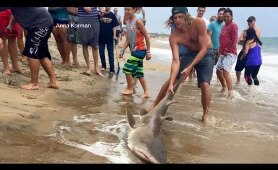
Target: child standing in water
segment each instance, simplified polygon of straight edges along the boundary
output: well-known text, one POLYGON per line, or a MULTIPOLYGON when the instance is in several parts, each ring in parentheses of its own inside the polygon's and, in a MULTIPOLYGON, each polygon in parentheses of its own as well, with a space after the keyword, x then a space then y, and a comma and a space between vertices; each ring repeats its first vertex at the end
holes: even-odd
POLYGON ((143 21, 135 17, 136 9, 136 7, 125 7, 125 15, 127 20, 126 23, 127 37, 119 56, 121 58, 123 57, 125 49, 129 46, 130 47, 131 55, 128 59, 124 66, 123 71, 126 75, 127 83, 127 87, 123 92, 122 90, 122 94, 126 95, 133 94, 134 90, 133 77, 138 78, 141 84, 144 91, 144 94, 140 97, 145 98, 149 97, 149 92, 148 90, 146 81, 144 77, 143 66, 143 61, 146 55, 146 60, 150 60, 151 58, 150 47, 150 40, 147 32, 144 25, 143 21), (145 46, 144 40, 146 40, 146 44, 145 46))

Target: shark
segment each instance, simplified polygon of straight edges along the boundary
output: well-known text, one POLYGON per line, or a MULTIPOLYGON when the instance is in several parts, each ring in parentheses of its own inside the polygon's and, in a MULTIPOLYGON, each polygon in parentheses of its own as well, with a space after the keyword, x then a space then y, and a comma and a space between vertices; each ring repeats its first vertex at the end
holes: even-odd
POLYGON ((154 164, 163 163, 167 163, 167 158, 165 149, 163 136, 162 129, 162 123, 166 120, 171 122, 174 118, 165 115, 169 106, 176 102, 172 100, 178 88, 183 81, 182 77, 177 80, 177 81, 173 89, 174 93, 168 92, 164 98, 149 112, 143 109, 140 112, 140 119, 139 123, 136 123, 134 116, 126 111, 127 120, 131 130, 128 135, 127 142, 129 149, 134 153, 141 159, 149 163, 156 163, 154 164))

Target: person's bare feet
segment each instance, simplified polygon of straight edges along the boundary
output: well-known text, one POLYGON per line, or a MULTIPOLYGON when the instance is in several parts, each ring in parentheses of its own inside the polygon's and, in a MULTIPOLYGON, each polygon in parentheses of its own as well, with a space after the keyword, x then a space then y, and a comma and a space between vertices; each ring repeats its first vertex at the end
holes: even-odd
POLYGON ((91 70, 87 70, 86 72, 83 72, 89 75, 93 74, 91 72, 91 70))
POLYGON ((238 85, 242 83, 239 81, 236 82, 237 86, 238 85))
POLYGON ((229 90, 227 98, 229 99, 233 99, 235 96, 233 90, 229 90))
POLYGON ((51 82, 47 83, 47 86, 45 87, 49 88, 58 89, 59 87, 59 82, 58 81, 56 82, 51 82))
POLYGON ((77 62, 73 62, 72 65, 74 67, 79 68, 80 66, 81 65, 77 62))
POLYGON ((17 73, 24 74, 24 70, 20 68, 14 68, 12 71, 17 73))
POLYGON ((4 74, 2 75, 8 76, 12 75, 11 74, 10 70, 8 69, 4 69, 2 73, 4 74))
POLYGON ((95 72, 95 74, 100 76, 103 77, 105 76, 97 69, 95 72))
POLYGON ((121 93, 125 95, 129 95, 133 94, 133 90, 127 89, 126 89, 121 92, 121 93))
POLYGON ((29 84, 22 85, 21 88, 27 90, 38 90, 39 89, 39 85, 35 85, 32 83, 27 83, 29 84))
POLYGON ((61 62, 61 65, 64 66, 70 66, 70 63, 68 62, 61 62))
POLYGON ((148 93, 144 93, 142 96, 141 94, 141 98, 149 98, 150 96, 151 95, 147 92, 148 93))
POLYGON ((204 114, 202 117, 202 122, 206 125, 210 124, 209 123, 209 118, 207 114, 204 114))
POLYGON ((224 94, 226 92, 226 88, 224 87, 223 86, 220 92, 220 93, 224 94))

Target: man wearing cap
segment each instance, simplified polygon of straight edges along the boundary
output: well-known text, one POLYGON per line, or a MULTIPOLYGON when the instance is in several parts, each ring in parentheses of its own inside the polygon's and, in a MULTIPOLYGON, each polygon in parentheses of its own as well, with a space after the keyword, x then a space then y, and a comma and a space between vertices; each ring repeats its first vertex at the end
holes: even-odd
POLYGON ((183 76, 183 79, 186 79, 193 68, 195 67, 197 72, 198 87, 200 87, 202 92, 201 99, 202 104, 203 108, 203 112, 202 121, 206 123, 208 122, 208 111, 210 103, 211 97, 210 81, 212 76, 213 70, 214 62, 212 54, 212 46, 211 41, 207 33, 206 25, 203 19, 199 18, 192 18, 188 11, 186 7, 173 7, 172 10, 171 22, 167 26, 175 25, 175 28, 171 34, 169 38, 170 45, 171 47, 173 60, 172 61, 170 78, 164 83, 156 99, 152 105, 147 111, 149 111, 153 108, 163 99, 167 92, 173 93, 173 87, 177 79, 183 76), (179 58, 179 45, 181 44, 187 46, 188 52, 184 55, 179 58))

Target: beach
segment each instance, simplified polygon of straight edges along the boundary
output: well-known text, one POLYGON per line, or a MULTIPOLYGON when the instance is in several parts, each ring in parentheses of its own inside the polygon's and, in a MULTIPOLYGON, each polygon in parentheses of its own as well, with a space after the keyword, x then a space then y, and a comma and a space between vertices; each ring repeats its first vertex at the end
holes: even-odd
MULTIPOLYGON (((22 90, 19 86, 30 80, 30 71, 28 65, 20 63, 26 72, 24 76, 13 72, 11 76, 1 76, 0 87, 1 98, 0 105, 1 109, 0 116, 0 162, 5 163, 144 163, 128 150, 126 142, 128 127, 125 114, 130 111, 137 119, 141 107, 148 107, 154 100, 162 85, 167 79, 170 73, 171 59, 171 53, 167 38, 163 37, 151 38, 152 59, 144 62, 145 74, 151 97, 145 100, 140 97, 143 91, 138 81, 136 88, 136 93, 131 96, 126 96, 119 94, 126 86, 126 81, 124 73, 120 72, 119 79, 107 72, 103 72, 106 77, 103 78, 93 74, 89 76, 82 73, 86 70, 82 52, 82 48, 78 45, 78 59, 81 64, 80 68, 74 67, 64 67, 60 65, 61 60, 53 36, 49 40, 49 46, 56 75, 60 83, 60 89, 50 89, 45 87, 49 78, 42 68, 39 74, 40 90, 22 90)), ((206 126, 201 122, 202 110, 200 99, 200 90, 196 84, 196 79, 190 81, 186 79, 174 98, 179 102, 170 106, 167 115, 173 117, 174 121, 163 123, 163 131, 167 156, 167 162, 172 163, 278 163, 278 90, 278 76, 272 74, 277 72, 277 61, 272 59, 278 56, 275 50, 270 53, 275 55, 265 59, 259 75, 261 86, 249 88, 242 78, 242 84, 234 86, 236 97, 231 100, 219 93, 220 85, 216 79, 215 71, 211 82, 212 98, 210 112, 210 125, 206 126)), ((90 62, 94 61, 90 49, 90 62)), ((124 61, 120 60, 120 67, 123 68, 124 61)), ((233 70, 232 75, 235 84, 235 74, 233 70)), ((266 49, 265 54, 271 50, 266 49)), ((127 51, 125 56, 129 56, 127 51)), ((2 70, 2 61, 0 66, 2 70)))

